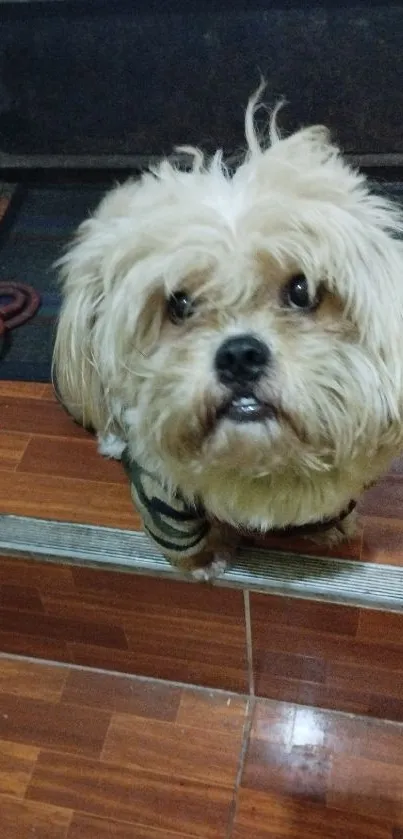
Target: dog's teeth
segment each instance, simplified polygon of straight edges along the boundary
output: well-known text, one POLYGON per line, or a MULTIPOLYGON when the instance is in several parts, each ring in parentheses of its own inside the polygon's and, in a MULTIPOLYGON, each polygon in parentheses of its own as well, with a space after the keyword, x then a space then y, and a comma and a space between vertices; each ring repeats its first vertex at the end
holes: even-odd
POLYGON ((260 422, 273 417, 274 413, 272 407, 261 402, 254 395, 239 395, 232 399, 224 415, 233 421, 238 423, 254 421, 260 422))
POLYGON ((234 399, 232 404, 236 407, 240 407, 243 409, 250 407, 254 407, 258 404, 256 399, 253 397, 248 397, 244 396, 237 399, 234 399))
POLYGON ((252 397, 242 397, 238 399, 232 401, 232 408, 237 411, 241 414, 246 415, 251 414, 255 414, 255 412, 260 410, 260 407, 258 401, 252 397))

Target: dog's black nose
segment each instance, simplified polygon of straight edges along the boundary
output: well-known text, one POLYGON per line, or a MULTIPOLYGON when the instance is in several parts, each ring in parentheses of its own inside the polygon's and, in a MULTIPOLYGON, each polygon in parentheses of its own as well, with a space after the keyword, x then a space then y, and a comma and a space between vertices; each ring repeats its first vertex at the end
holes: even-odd
POLYGON ((227 385, 244 385, 258 380, 262 375, 270 360, 270 352, 265 343, 249 334, 245 334, 228 338, 218 350, 215 359, 216 372, 221 383, 227 385))

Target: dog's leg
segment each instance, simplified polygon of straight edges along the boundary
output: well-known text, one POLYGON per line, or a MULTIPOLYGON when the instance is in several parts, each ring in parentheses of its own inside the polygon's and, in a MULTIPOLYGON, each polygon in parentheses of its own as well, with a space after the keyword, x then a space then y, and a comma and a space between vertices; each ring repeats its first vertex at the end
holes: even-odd
POLYGON ((209 582, 221 576, 225 571, 229 565, 231 560, 231 554, 229 554, 223 553, 214 554, 212 560, 208 562, 208 564, 201 567, 194 568, 191 572, 191 575, 194 580, 202 582, 209 582))
POLYGON ((182 572, 190 576, 195 580, 203 582, 208 582, 222 575, 230 564, 235 554, 237 541, 237 534, 224 526, 213 524, 207 538, 207 543, 200 552, 189 556, 182 556, 166 553, 165 555, 172 565, 182 572))
MULTIPOLYGON (((224 528, 212 526, 208 534, 207 545, 203 545, 203 550, 191 556, 186 556, 164 552, 164 554, 171 564, 183 572, 189 574, 195 580, 207 582, 221 575, 228 565, 234 552, 227 533, 224 539, 224 528)), ((102 434, 98 432, 98 450, 103 456, 120 460, 126 447, 126 442, 118 435, 112 432, 102 434)), ((152 537, 153 523, 147 514, 147 510, 142 510, 143 515, 148 519, 148 523, 151 529, 148 534, 152 537)), ((136 507, 140 506, 138 497, 135 492, 135 499, 136 507)), ((161 546, 156 539, 157 548, 161 551, 161 546)), ((161 494, 161 486, 156 487, 161 494)))
POLYGON ((97 437, 98 443, 98 450, 101 455, 110 458, 120 460, 123 452, 126 446, 126 442, 116 434, 112 432, 108 432, 106 433, 98 433, 97 437))
POLYGON ((231 531, 224 525, 213 523, 208 520, 203 509, 186 501, 180 493, 169 490, 159 478, 142 466, 125 451, 122 459, 130 481, 131 494, 135 507, 142 518, 144 530, 155 544, 159 552, 181 571, 199 580, 210 580, 222 573, 234 552, 234 538, 231 531))
POLYGON ((334 526, 317 534, 305 537, 315 542, 320 545, 331 546, 336 545, 344 541, 352 540, 356 534, 358 522, 358 515, 356 510, 354 509, 351 513, 334 526))

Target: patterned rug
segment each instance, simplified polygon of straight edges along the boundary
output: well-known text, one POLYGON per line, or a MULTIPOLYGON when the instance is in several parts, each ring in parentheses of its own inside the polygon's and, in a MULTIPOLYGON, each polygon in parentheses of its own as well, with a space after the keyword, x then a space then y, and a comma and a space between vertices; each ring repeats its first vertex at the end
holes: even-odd
POLYGON ((56 320, 60 304, 60 297, 54 265, 77 226, 97 204, 107 186, 98 184, 94 185, 17 186, 0 185, 0 282, 10 282, 25 283, 34 288, 41 298, 40 308, 32 320, 8 333, 0 360, 0 379, 48 382, 51 376, 51 362, 56 320))

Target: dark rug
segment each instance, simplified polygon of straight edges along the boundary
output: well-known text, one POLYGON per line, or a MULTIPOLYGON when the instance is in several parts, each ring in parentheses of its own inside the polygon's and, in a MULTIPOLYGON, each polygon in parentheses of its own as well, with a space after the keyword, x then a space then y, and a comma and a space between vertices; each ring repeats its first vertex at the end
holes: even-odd
POLYGON ((13 281, 30 285, 40 294, 41 300, 40 308, 32 320, 7 334, 7 340, 0 359, 0 379, 49 382, 51 377, 51 363, 56 321, 60 305, 60 296, 54 263, 62 254, 65 247, 78 225, 95 207, 106 190, 107 184, 80 184, 18 187, 0 224, 0 282, 13 281))

